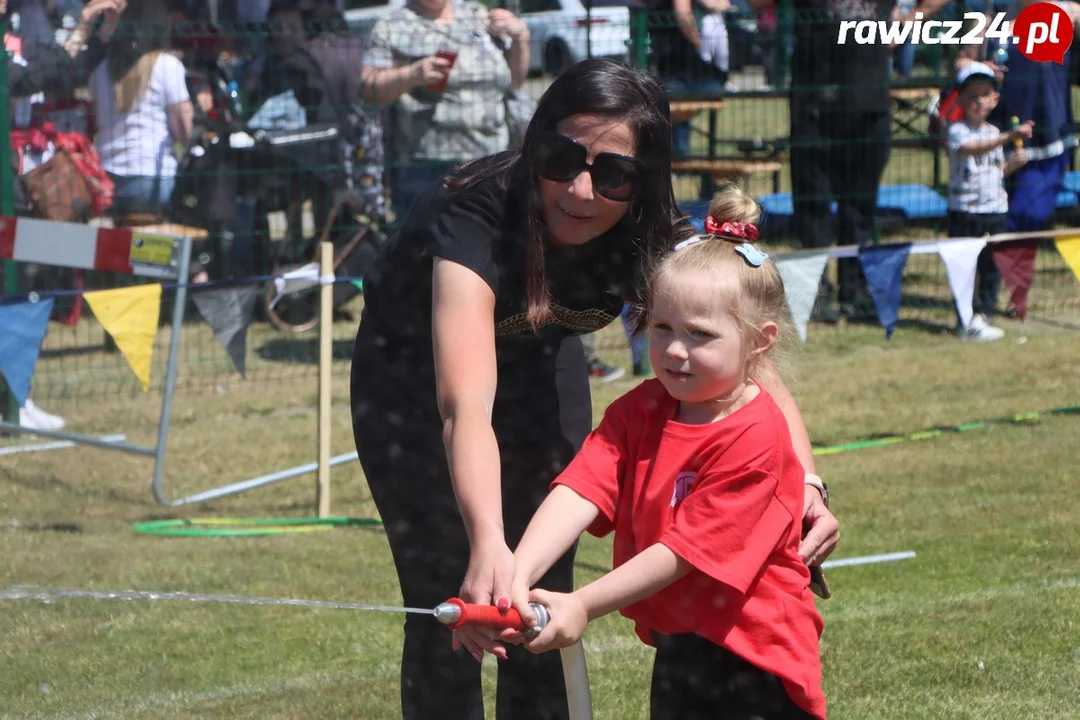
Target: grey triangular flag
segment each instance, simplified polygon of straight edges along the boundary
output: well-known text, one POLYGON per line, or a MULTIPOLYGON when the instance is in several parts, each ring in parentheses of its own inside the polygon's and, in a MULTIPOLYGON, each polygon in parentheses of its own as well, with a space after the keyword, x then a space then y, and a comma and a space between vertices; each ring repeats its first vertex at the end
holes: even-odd
POLYGON ((247 286, 205 289, 192 292, 193 301, 200 313, 214 332, 215 337, 225 349, 237 370, 246 379, 245 361, 246 357, 246 331, 252 319, 257 292, 256 286, 247 286))
POLYGON ((783 279, 789 308, 801 342, 806 342, 807 327, 817 296, 819 284, 829 256, 829 250, 802 252, 786 257, 781 256, 775 260, 776 266, 783 279))

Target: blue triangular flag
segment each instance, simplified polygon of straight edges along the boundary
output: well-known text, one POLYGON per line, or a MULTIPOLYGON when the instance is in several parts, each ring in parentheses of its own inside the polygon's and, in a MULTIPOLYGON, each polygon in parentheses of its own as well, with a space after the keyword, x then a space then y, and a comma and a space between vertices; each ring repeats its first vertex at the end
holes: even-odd
POLYGON ((874 301, 880 323, 886 330, 886 339, 890 338, 895 328, 901 303, 901 291, 903 271, 911 249, 911 243, 878 246, 864 246, 859 249, 859 257, 863 271, 867 281, 868 290, 874 301))
POLYGON ((46 332, 54 300, 50 298, 37 302, 29 302, 0 306, 0 370, 20 407, 25 406, 41 345, 46 332))

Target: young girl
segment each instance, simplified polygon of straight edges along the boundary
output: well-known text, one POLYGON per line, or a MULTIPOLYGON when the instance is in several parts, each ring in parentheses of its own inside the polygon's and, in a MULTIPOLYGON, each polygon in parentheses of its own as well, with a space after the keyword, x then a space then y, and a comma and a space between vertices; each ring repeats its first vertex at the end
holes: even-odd
POLYGON ((550 608, 551 623, 532 639, 507 632, 503 637, 536 653, 577 643, 589 622, 616 610, 634 622, 641 641, 657 648, 651 688, 651 720, 705 718, 826 718, 818 640, 823 628, 810 587, 810 573, 798 554, 805 473, 796 456, 781 409, 752 377, 757 365, 775 345, 786 309, 783 282, 774 264, 754 244, 760 211, 752 199, 736 188, 712 203, 705 233, 683 242, 657 266, 649 291, 650 360, 657 375, 615 401, 572 463, 557 478, 517 548, 513 603, 530 626, 534 620, 530 599, 550 608), (599 538, 614 530, 614 571, 569 595, 529 589, 586 529, 599 538))

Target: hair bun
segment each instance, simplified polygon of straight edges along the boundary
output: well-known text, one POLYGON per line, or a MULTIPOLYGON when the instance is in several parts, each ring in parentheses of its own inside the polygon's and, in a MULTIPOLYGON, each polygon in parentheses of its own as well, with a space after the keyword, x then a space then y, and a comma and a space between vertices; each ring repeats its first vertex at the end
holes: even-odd
POLYGON ((711 215, 706 218, 704 225, 704 230, 708 234, 727 239, 742 241, 753 243, 757 241, 760 233, 756 224, 727 221, 720 223, 711 215))

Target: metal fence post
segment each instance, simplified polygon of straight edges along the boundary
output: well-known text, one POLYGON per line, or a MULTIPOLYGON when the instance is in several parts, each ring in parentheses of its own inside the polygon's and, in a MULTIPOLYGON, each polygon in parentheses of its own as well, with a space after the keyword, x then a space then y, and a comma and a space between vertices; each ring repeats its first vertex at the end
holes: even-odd
POLYGON ((793 12, 792 0, 781 0, 776 6, 777 18, 777 26, 774 50, 775 57, 774 61, 776 85, 776 89, 782 89, 788 86, 789 80, 789 48, 793 40, 793 12))
MULTIPOLYGON (((8 80, 8 69, 9 57, 5 49, 3 61, 0 65, 0 105, 4 110, 0 114, 0 215, 11 218, 14 214, 14 175, 16 171, 12 163, 10 136, 11 136, 10 95, 8 80)), ((20 424, 20 408, 14 395, 8 388, 1 374, 0 377, 0 409, 3 415, 15 424, 20 424)), ((3 261, 3 294, 18 294, 18 270, 14 261, 3 261)), ((0 29, 6 37, 8 26, 5 18, 0 24, 0 29)))

